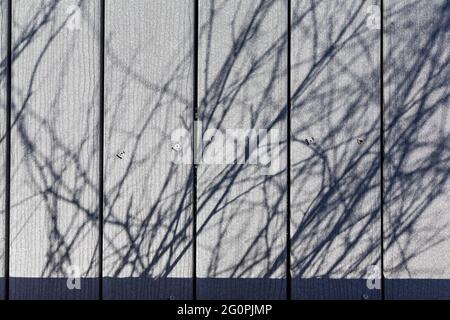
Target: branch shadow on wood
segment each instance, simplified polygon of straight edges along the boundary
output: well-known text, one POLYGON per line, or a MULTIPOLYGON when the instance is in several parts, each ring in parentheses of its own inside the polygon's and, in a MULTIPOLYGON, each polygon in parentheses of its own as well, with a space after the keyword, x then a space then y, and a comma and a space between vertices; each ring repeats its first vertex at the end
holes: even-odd
MULTIPOLYGON (((298 146, 300 157, 292 162, 293 194, 298 195, 292 204, 293 216, 299 213, 302 217, 292 231, 292 250, 298 257, 293 259, 293 295, 300 299, 337 298, 359 299, 363 297, 381 298, 379 290, 368 290, 367 281, 372 267, 380 268, 381 256, 380 204, 379 107, 379 76, 378 55, 379 31, 366 28, 366 7, 360 1, 350 2, 341 28, 335 14, 328 20, 322 19, 330 39, 318 30, 320 6, 327 2, 307 1, 293 18, 293 30, 297 30, 314 45, 305 49, 310 55, 304 54, 292 68, 293 75, 298 69, 303 78, 293 89, 293 114, 304 119, 293 133, 293 150, 298 146), (315 134, 316 143, 310 145, 305 139, 315 134)), ((439 254, 448 248, 450 237, 448 230, 450 221, 444 199, 448 199, 449 171, 448 119, 446 109, 448 102, 448 51, 444 47, 449 18, 448 1, 442 1, 427 13, 416 8, 418 2, 398 3, 397 8, 385 16, 387 34, 393 31, 389 21, 401 21, 401 25, 388 40, 385 61, 384 169, 384 193, 385 208, 383 238, 387 299, 397 299, 415 296, 409 289, 417 289, 417 298, 449 298, 449 292, 442 289, 449 285, 449 270, 434 268, 430 253, 439 254), (423 14, 421 32, 414 28, 416 16, 401 14, 408 9, 423 14), (420 261, 422 272, 401 272, 420 261), (386 94, 386 88, 392 84, 398 86, 386 94), (429 133, 434 130, 440 134, 429 133)))
MULTIPOLYGON (((292 149, 299 148, 301 157, 292 159, 292 215, 300 218, 291 229, 293 286, 296 299, 342 299, 381 298, 378 291, 367 291, 367 267, 380 265, 381 255, 379 229, 381 209, 378 194, 380 189, 379 124, 378 112, 379 72, 374 53, 369 49, 378 39, 376 33, 365 29, 364 6, 355 5, 346 15, 346 22, 332 30, 335 36, 323 47, 318 43, 317 8, 324 1, 304 1, 306 9, 293 16, 292 32, 300 31, 312 44, 310 60, 302 60, 293 64, 291 73, 307 71, 299 82, 292 85, 292 116, 305 118, 292 132, 292 149), (351 65, 356 61, 371 61, 367 69, 354 71, 351 65), (314 145, 304 140, 312 134, 316 135, 314 145), (350 57, 343 57, 349 47, 355 48, 350 57)), ((104 195, 105 215, 104 228, 111 227, 117 230, 113 237, 106 236, 104 245, 112 249, 104 262, 114 276, 103 278, 107 296, 118 299, 191 299, 192 278, 178 279, 171 275, 182 259, 190 259, 192 217, 189 213, 192 203, 192 172, 189 166, 184 180, 178 181, 175 164, 170 164, 159 175, 160 189, 150 188, 130 193, 127 187, 131 177, 153 169, 156 156, 167 152, 169 127, 161 122, 158 135, 148 124, 170 103, 190 106, 190 97, 180 96, 172 85, 192 74, 185 68, 192 54, 190 50, 186 55, 177 57, 164 83, 154 83, 138 72, 133 65, 111 55, 111 65, 121 72, 121 89, 115 92, 110 116, 121 118, 117 111, 129 83, 137 83, 154 98, 148 104, 151 111, 125 140, 129 157, 119 165, 124 169, 104 195), (124 237, 126 245, 118 246, 114 237, 124 237), (150 146, 141 151, 149 137, 153 138, 150 146), (172 288, 179 288, 182 294, 173 295, 172 288)), ((396 257, 386 272, 393 275, 419 257, 448 241, 447 224, 425 231, 425 240, 410 247, 420 221, 426 215, 433 215, 436 199, 446 195, 449 178, 449 134, 444 125, 448 121, 445 109, 448 104, 448 59, 443 40, 448 24, 448 0, 423 27, 430 32, 424 45, 407 42, 388 52, 386 82, 396 81, 396 93, 388 98, 385 122, 385 194, 386 212, 395 207, 395 213, 384 219, 391 224, 385 228, 384 251, 396 257), (428 126, 441 133, 439 138, 424 145, 418 138, 420 130, 428 126), (406 161, 425 146, 428 151, 415 164, 411 173, 406 161), (426 84, 417 86, 415 81, 422 72, 427 78, 426 84), (436 127, 434 120, 437 114, 443 123, 436 127), (407 63, 401 55, 410 52, 407 63)), ((198 181, 207 181, 198 196, 198 207, 201 218, 197 232, 199 237, 208 232, 226 236, 232 233, 238 240, 249 227, 243 224, 236 235, 235 222, 243 216, 232 208, 247 210, 247 223, 252 224, 252 207, 266 214, 263 224, 257 226, 254 238, 246 243, 235 241, 232 246, 242 249, 232 262, 220 256, 231 247, 219 237, 205 245, 208 257, 199 256, 204 274, 197 281, 203 296, 211 298, 266 299, 284 297, 286 286, 284 268, 286 261, 285 224, 279 223, 286 211, 286 164, 273 176, 255 175, 255 166, 234 164, 205 171, 198 181)), ((29 110, 29 102, 37 88, 33 78, 22 94, 22 105, 14 105, 13 125, 27 153, 29 184, 36 189, 35 197, 43 203, 50 222, 45 265, 39 278, 12 278, 13 297, 50 299, 73 298, 95 299, 99 281, 92 273, 98 266, 98 246, 81 278, 88 291, 67 291, 68 267, 73 263, 73 253, 90 224, 98 225, 98 201, 87 204, 80 200, 87 193, 98 194, 98 187, 90 172, 98 150, 89 150, 90 160, 80 161, 79 155, 85 151, 92 132, 78 132, 82 138, 77 145, 68 145, 49 119, 29 110), (50 141, 51 155, 44 152, 35 144, 24 117, 28 117, 50 141), (61 226, 59 202, 66 203, 83 222, 79 225, 61 226), (66 174, 76 179, 73 185, 66 182, 66 174)), ((286 81, 286 31, 259 51, 250 49, 260 40, 262 25, 276 3, 260 1, 243 22, 231 22, 234 41, 217 67, 211 71, 211 39, 206 41, 204 83, 200 106, 204 128, 227 129, 225 121, 236 105, 243 106, 243 117, 249 117, 252 128, 283 128, 287 120, 287 104, 274 101, 279 88, 276 83, 286 81), (247 89, 262 78, 259 90, 255 95, 247 89)), ((449 298, 449 279, 415 279, 411 272, 408 279, 386 279, 386 291, 389 298, 449 298)), ((44 25, 51 23, 57 0, 44 8, 28 26, 14 49, 14 61, 24 52, 44 25)), ((215 19, 219 19, 225 2, 210 3, 208 22, 200 26, 201 41, 211 38, 215 19)), ((52 40, 61 35, 62 25, 58 23, 45 48, 52 46, 52 40)), ((51 102, 56 106, 63 88, 62 82, 51 102)), ((287 138, 281 140, 281 155, 285 157, 287 138)), ((183 126, 192 133, 192 125, 186 121, 183 126)), ((38 58, 34 70, 42 67, 38 58)), ((205 152, 212 146, 207 142, 205 152)))

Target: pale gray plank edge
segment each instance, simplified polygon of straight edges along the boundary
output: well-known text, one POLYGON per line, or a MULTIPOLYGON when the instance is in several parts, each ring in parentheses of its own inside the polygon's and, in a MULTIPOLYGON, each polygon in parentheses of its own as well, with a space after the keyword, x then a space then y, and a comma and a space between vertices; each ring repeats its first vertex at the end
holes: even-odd
POLYGON ((99 54, 98 45, 99 1, 65 0, 42 2, 14 1, 13 12, 13 80, 11 202, 11 299, 34 298, 53 298, 57 299, 76 298, 90 299, 98 297, 98 166, 98 70, 99 54), (69 277, 81 277, 81 288, 73 289, 66 284, 69 277))
MULTIPOLYGON (((202 1, 199 10, 199 114, 203 128, 201 132, 203 139, 209 139, 207 130, 217 129, 224 135, 228 129, 265 129, 270 134, 278 130, 280 139, 279 150, 273 152, 272 165, 278 155, 279 168, 267 176, 264 165, 250 163, 249 159, 244 160, 245 164, 224 164, 225 156, 235 153, 232 149, 227 149, 217 132, 212 143, 204 142, 203 162, 199 164, 198 178, 197 273, 198 282, 197 293, 198 299, 284 299, 286 295, 286 152, 286 80, 287 54, 286 50, 287 16, 287 1, 263 1, 233 0, 219 4, 215 1, 202 1), (208 163, 207 158, 214 154, 214 149, 226 152, 214 163, 208 163)), ((272 148, 278 144, 274 141, 270 141, 272 148)), ((238 156, 243 156, 243 151, 237 150, 238 156)))
POLYGON ((176 162, 177 157, 190 151, 190 135, 192 123, 192 35, 193 1, 161 0, 154 1, 135 0, 131 1, 106 1, 105 139, 104 262, 104 299, 188 299, 192 298, 192 178, 191 165, 176 162), (189 136, 179 140, 172 134, 178 129, 184 129, 189 136))
POLYGON ((384 55, 385 66, 384 85, 385 107, 385 194, 385 257, 386 297, 390 299, 450 299, 450 208, 449 204, 450 190, 450 127, 448 101, 449 97, 450 71, 449 65, 450 57, 448 28, 450 19, 450 2, 445 0, 423 1, 386 1, 384 43, 384 55))
POLYGON ((380 299, 380 290, 368 288, 365 280, 375 272, 380 277, 381 238, 380 201, 380 151, 379 40, 380 30, 369 28, 368 19, 377 2, 351 1, 309 1, 293 0, 292 4, 291 21, 292 38, 291 101, 292 105, 291 166, 291 251, 292 293, 294 299, 380 299))

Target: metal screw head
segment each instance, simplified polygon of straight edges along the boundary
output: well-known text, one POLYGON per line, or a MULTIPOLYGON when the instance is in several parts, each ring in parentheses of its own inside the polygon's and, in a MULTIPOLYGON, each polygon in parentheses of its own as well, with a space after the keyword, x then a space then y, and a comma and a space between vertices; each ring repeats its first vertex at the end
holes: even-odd
POLYGON ((314 144, 314 138, 312 137, 308 137, 310 138, 306 138, 305 141, 305 142, 307 145, 314 144))
POLYGON ((124 154, 125 156, 125 151, 123 151, 121 152, 116 154, 116 157, 120 158, 118 159, 123 159, 124 154))
POLYGON ((179 143, 175 143, 172 145, 172 149, 176 151, 182 150, 181 149, 181 145, 179 143))
POLYGON ((362 297, 364 300, 368 300, 369 299, 369 295, 367 294, 363 294, 362 297))
POLYGON ((169 298, 169 300, 175 300, 175 296, 171 295, 169 298))

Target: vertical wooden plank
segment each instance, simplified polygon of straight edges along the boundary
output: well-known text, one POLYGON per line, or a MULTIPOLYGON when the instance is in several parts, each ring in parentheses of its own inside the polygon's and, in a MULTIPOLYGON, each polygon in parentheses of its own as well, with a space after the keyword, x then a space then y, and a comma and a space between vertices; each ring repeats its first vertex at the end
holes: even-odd
POLYGON ((294 0, 292 4, 292 70, 291 92, 292 110, 291 205, 292 293, 293 299, 380 299, 380 290, 368 288, 366 278, 380 276, 380 152, 379 41, 380 32, 370 20, 376 1, 294 0))
MULTIPOLYGON (((11 213, 11 299, 89 299, 98 297, 98 179, 98 63, 99 59, 98 44, 99 1, 32 1, 18 0, 13 2, 13 46, 14 50, 13 79, 11 213), (79 289, 68 285, 67 278, 81 277, 79 289)), ((75 280, 68 283, 76 285, 75 280)))
POLYGON ((6 137, 6 95, 7 67, 7 5, 8 5, 6 0, 0 0, 0 300, 4 299, 5 271, 4 269, 5 265, 5 191, 6 184, 5 177, 6 137))
POLYGON ((190 140, 180 141, 173 139, 175 130, 183 128, 188 136, 192 125, 192 28, 193 10, 192 1, 164 0, 148 1, 142 0, 122 1, 106 1, 106 35, 105 148, 104 297, 110 299, 192 299, 192 178, 191 165, 176 162, 177 156, 190 151, 190 140))
POLYGON ((386 2, 384 44, 385 63, 384 90, 386 110, 385 115, 386 127, 385 138, 386 142, 385 181, 386 198, 385 205, 385 250, 386 298, 391 299, 450 299, 450 204, 450 122, 449 118, 450 52, 448 44, 450 39, 448 29, 450 25, 450 0, 419 1, 403 0, 386 2))
POLYGON ((230 1, 200 1, 199 16, 200 31, 199 54, 199 112, 202 123, 203 155, 198 174, 197 277, 197 295, 201 299, 284 299, 286 295, 286 188, 286 77, 287 1, 271 1, 234 0, 230 1), (259 148, 253 148, 251 142, 258 130, 266 130, 267 134, 260 132, 259 148), (271 148, 269 166, 263 158, 264 144, 271 148), (233 142, 231 129, 245 130, 236 132, 239 142, 233 142), (276 141, 275 134, 279 136, 280 142, 276 141))

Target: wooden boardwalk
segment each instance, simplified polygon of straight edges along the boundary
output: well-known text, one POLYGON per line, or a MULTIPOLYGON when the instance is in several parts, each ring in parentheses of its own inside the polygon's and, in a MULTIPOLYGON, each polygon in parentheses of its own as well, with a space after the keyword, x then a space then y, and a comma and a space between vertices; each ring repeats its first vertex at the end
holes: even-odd
POLYGON ((450 68, 450 0, 65 0, 0 0, 0 299, 450 299, 450 114, 449 102, 450 68))

